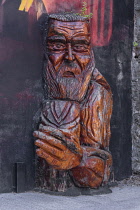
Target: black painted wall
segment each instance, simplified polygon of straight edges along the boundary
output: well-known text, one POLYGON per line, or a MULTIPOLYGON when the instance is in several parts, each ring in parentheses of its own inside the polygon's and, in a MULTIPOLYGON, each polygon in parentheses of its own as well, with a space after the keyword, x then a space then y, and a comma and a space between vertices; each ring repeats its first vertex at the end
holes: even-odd
POLYGON ((25 163, 25 172, 22 168, 20 172, 25 174, 25 183, 23 179, 23 189, 28 190, 33 189, 35 181, 34 178, 35 170, 34 159, 35 159, 32 133, 33 131, 33 119, 40 105, 40 101, 42 100, 41 79, 42 60, 42 56, 40 47, 41 45, 38 34, 38 28, 34 27, 34 35, 30 38, 28 31, 28 13, 18 11, 19 4, 19 0, 8 0, 4 6, 4 21, 3 30, 0 37, 0 108, 0 192, 10 192, 14 190, 16 177, 14 164, 18 162, 22 162, 25 163))
MULTIPOLYGON (((39 109, 42 98, 42 55, 41 42, 39 36, 39 32, 35 21, 32 22, 32 37, 29 28, 29 20, 28 13, 18 11, 19 4, 19 0, 7 0, 4 6, 4 20, 2 30, 0 34, 0 192, 9 192, 14 191, 15 181, 15 169, 13 165, 18 162, 25 162, 25 171, 23 170, 25 177, 25 190, 29 190, 33 188, 35 183, 35 168, 34 161, 35 157, 32 133, 36 113, 39 109)), ((133 0, 114 0, 113 31, 112 37, 109 45, 102 47, 95 47, 94 49, 96 61, 96 65, 100 72, 104 75, 111 86, 113 93, 114 103, 114 107, 111 126, 112 128, 112 134, 110 148, 111 149, 114 161, 114 167, 115 179, 119 180, 130 176, 131 172, 131 72, 131 51, 133 39, 133 0)))
POLYGON ((111 42, 109 46, 98 48, 94 48, 95 53, 96 65, 99 70, 105 77, 111 86, 113 94, 113 99, 114 103, 113 108, 113 112, 111 124, 111 129, 112 133, 110 145, 110 149, 112 153, 113 157, 114 167, 114 171, 115 179, 120 180, 130 176, 132 172, 131 163, 132 142, 131 135, 132 108, 131 89, 131 60, 132 56, 133 34, 133 18, 134 4, 133 0, 120 0, 122 1, 115 0, 114 3, 113 33, 111 42))

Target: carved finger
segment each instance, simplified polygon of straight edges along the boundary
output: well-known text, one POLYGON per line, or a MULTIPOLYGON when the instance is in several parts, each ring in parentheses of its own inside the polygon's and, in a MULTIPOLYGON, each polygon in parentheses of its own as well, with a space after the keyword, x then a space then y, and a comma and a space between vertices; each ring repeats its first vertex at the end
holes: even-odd
POLYGON ((62 129, 62 130, 57 128, 57 129, 50 126, 45 126, 42 124, 40 124, 39 129, 39 130, 49 134, 53 136, 54 137, 59 138, 57 139, 63 140, 61 139, 65 140, 65 138, 66 138, 71 141, 75 142, 79 142, 79 138, 75 138, 74 135, 73 137, 71 131, 68 129, 62 129))
POLYGON ((59 138, 64 138, 63 132, 58 129, 54 128, 50 126, 45 126, 42 124, 40 124, 39 129, 39 130, 44 132, 55 137, 56 136, 61 137, 59 138))
POLYGON ((57 129, 50 126, 45 126, 42 124, 40 124, 39 129, 40 130, 45 132, 49 134, 51 134, 53 131, 54 136, 56 134, 57 135, 64 136, 65 134, 65 136, 70 138, 71 136, 71 134, 69 130, 68 129, 64 129, 62 130, 57 128, 57 129))
POLYGON ((49 144, 38 139, 37 141, 36 139, 35 145, 39 147, 45 151, 47 153, 48 153, 56 158, 61 159, 65 158, 64 157, 64 151, 63 153, 61 149, 60 151, 60 149, 50 145, 51 144, 49 144))
POLYGON ((34 131, 33 134, 33 136, 41 139, 46 140, 46 134, 42 132, 38 131, 34 131))
POLYGON ((69 145, 74 145, 71 147, 79 146, 79 138, 77 138, 73 137, 68 129, 64 129, 62 130, 56 129, 50 126, 45 126, 42 124, 40 124, 39 129, 39 130, 44 132, 52 136, 61 141, 62 141, 63 144, 69 147, 69 145))
POLYGON ((45 159, 48 163, 49 164, 53 166, 54 168, 59 169, 59 168, 61 165, 61 161, 60 161, 53 157, 49 154, 48 154, 41 149, 37 149, 36 152, 38 156, 45 159))
MULTIPOLYGON (((80 146, 79 141, 78 143, 71 140, 67 139, 63 136, 61 135, 63 134, 59 135, 60 134, 59 130, 55 129, 53 129, 54 132, 49 133, 49 134, 39 131, 36 131, 32 134, 34 134, 34 136, 38 138, 46 141, 53 146, 57 146, 56 147, 61 149, 64 150, 66 149, 66 147, 71 151, 76 154, 81 154, 82 156, 82 150, 80 146), (57 130, 57 134, 56 132, 57 130)), ((45 126, 42 126, 43 129, 45 126)), ((49 128, 47 127, 51 128, 48 126, 45 127, 49 128)), ((52 131, 52 128, 50 130, 52 131)))
MULTIPOLYGON (((41 131, 35 131, 33 134, 34 136, 38 138, 46 140, 45 139, 47 138, 45 137, 46 135, 48 139, 48 136, 53 136, 50 138, 54 138, 62 142, 63 145, 67 145, 67 142, 69 142, 65 137, 62 132, 58 129, 53 128, 49 126, 44 126, 41 124, 39 128, 41 131)), ((71 144, 71 141, 70 142, 71 144)))
POLYGON ((53 146, 59 148, 57 149, 66 150, 65 144, 64 146, 61 141, 45 133, 39 131, 35 131, 34 134, 34 136, 40 139, 44 140, 49 144, 53 146))
POLYGON ((109 153, 103 150, 96 148, 88 147, 84 147, 83 145, 82 149, 83 147, 83 151, 86 151, 83 153, 86 153, 88 157, 95 156, 102 158, 104 160, 108 159, 109 157, 109 153))

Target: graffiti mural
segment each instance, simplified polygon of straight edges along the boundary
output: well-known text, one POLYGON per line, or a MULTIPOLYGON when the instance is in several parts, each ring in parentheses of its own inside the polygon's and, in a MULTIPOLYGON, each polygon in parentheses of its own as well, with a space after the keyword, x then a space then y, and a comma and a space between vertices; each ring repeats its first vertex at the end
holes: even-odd
MULTIPOLYGON (((92 42, 93 46, 104 46, 108 44, 111 38, 112 32, 112 28, 113 8, 113 0, 86 0, 87 6, 87 14, 92 12, 91 26, 92 34, 92 42)), ((36 15, 37 12, 37 17, 38 17, 44 12, 50 13, 69 12, 80 12, 82 7, 82 3, 84 3, 80 0, 72 1, 67 0, 63 0, 59 1, 55 0, 50 1, 46 0, 39 1, 27 0, 22 0, 19 10, 23 11, 24 10, 28 12, 29 12, 29 16, 36 15)))
MULTIPOLYGON (((112 32, 113 11, 113 0, 86 0, 87 6, 87 14, 92 12, 91 26, 92 34, 92 42, 93 46, 103 46, 108 45, 109 42, 111 38, 112 32)), ((28 30, 30 35, 33 23, 41 16, 41 14, 46 12, 50 14, 50 13, 69 12, 81 12, 82 4, 83 3, 81 0, 77 0, 73 2, 72 2, 68 0, 63 0, 58 2, 57 0, 52 0, 51 2, 47 0, 22 0, 20 5, 19 6, 19 10, 28 12, 28 20, 29 28, 28 30)), ((0 6, 0 31, 2 31, 3 19, 3 7, 7 0, 3 0, 0 6)))

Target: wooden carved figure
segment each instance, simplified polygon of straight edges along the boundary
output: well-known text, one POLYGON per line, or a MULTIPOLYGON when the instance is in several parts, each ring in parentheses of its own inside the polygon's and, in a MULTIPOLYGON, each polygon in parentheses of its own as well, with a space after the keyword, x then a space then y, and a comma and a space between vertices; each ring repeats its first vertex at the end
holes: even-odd
POLYGON ((105 79, 95 67, 94 55, 90 43, 90 37, 89 20, 86 18, 81 16, 65 13, 67 14, 53 14, 49 15, 44 27, 44 40, 45 56, 46 60, 44 64, 44 75, 46 99, 41 114, 41 123, 38 130, 34 132, 34 136, 37 137, 35 144, 38 148, 36 151, 38 156, 42 158, 53 168, 61 171, 68 170, 76 186, 81 187, 97 188, 107 183, 109 179, 112 165, 112 157, 109 151, 110 127, 110 121, 112 110, 112 94, 109 86, 105 79))

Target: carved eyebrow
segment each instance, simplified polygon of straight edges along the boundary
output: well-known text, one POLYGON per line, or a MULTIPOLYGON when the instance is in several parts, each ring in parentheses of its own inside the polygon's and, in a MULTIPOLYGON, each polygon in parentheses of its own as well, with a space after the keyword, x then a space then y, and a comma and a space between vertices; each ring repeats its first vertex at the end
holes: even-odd
POLYGON ((79 43, 79 41, 88 43, 89 45, 90 41, 90 37, 86 35, 86 36, 82 34, 81 36, 77 35, 79 36, 74 36, 73 39, 74 42, 78 41, 79 43))
POLYGON ((60 36, 64 36, 62 35, 64 34, 57 31, 54 29, 50 31, 54 34, 56 34, 53 36, 57 35, 60 36))
POLYGON ((72 44, 84 44, 89 45, 90 43, 90 42, 86 40, 82 40, 78 39, 80 40, 74 40, 73 39, 72 44))
POLYGON ((61 36, 50 36, 52 37, 48 37, 47 41, 51 42, 58 41, 65 43, 66 43, 66 41, 65 37, 61 36))

